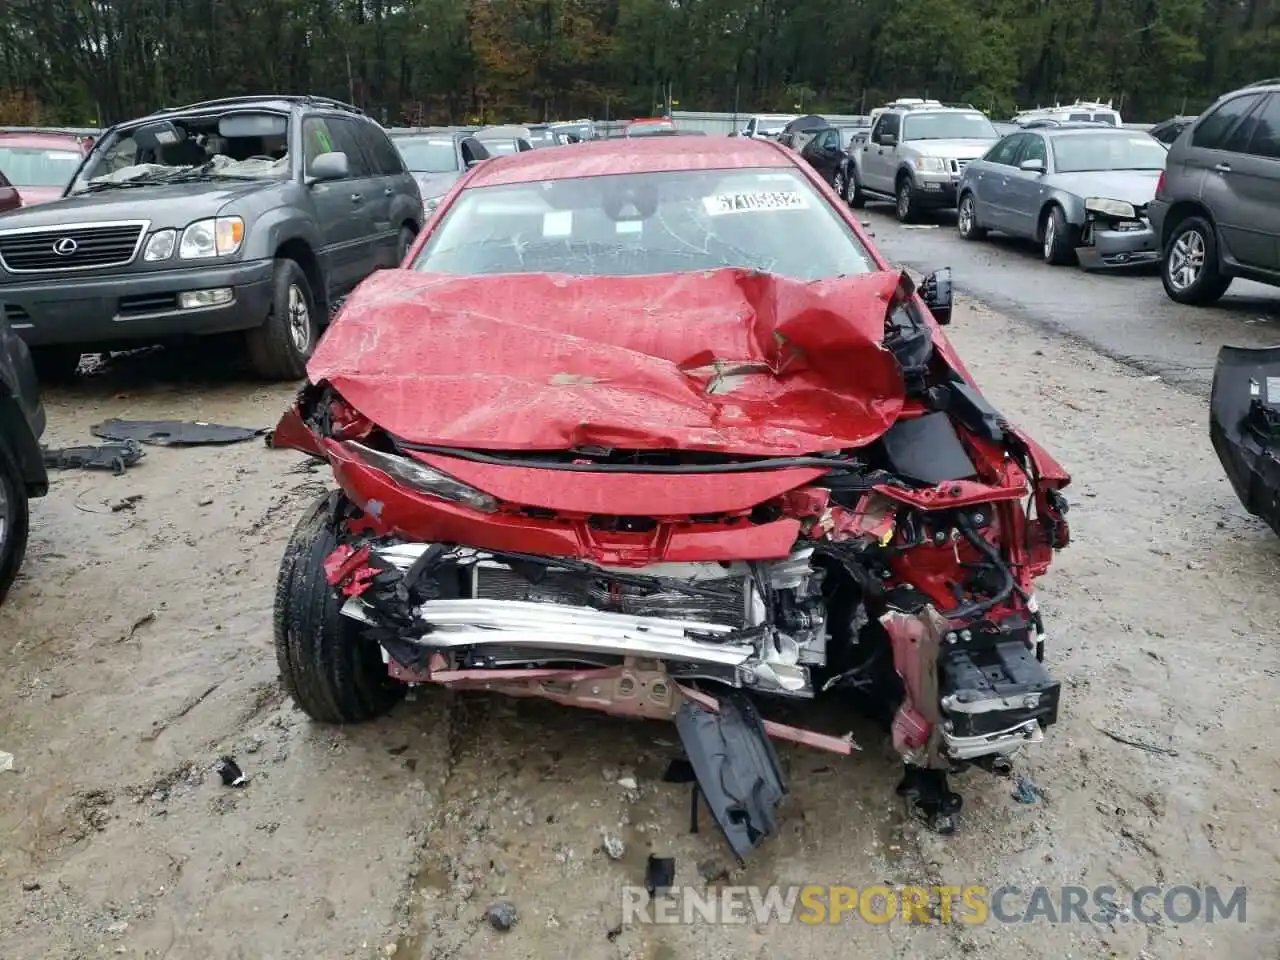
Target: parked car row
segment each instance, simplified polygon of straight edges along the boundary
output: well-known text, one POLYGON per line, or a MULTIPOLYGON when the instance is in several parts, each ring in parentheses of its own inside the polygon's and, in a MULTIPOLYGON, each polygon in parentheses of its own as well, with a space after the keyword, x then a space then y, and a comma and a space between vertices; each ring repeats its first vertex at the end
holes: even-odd
POLYGON ((1280 81, 1265 81, 1225 95, 1199 117, 1175 117, 1146 131, 1121 127, 1119 114, 1109 104, 1085 103, 1027 111, 1001 130, 976 109, 918 100, 900 101, 878 110, 870 132, 830 124, 812 129, 799 154, 855 208, 871 200, 893 199, 898 218, 906 223, 930 209, 956 208, 959 236, 977 242, 993 231, 1033 240, 1049 265, 1079 264, 1087 269, 1112 269, 1159 264, 1168 296, 1184 304, 1212 303, 1222 296, 1234 276, 1280 286, 1280 81))

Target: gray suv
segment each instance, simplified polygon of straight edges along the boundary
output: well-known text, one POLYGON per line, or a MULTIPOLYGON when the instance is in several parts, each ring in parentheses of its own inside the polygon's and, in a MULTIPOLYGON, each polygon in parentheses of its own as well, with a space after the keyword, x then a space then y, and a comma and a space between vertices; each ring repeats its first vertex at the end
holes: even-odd
POLYGON ((0 222, 0 302, 13 330, 27 342, 44 379, 72 373, 82 350, 122 348, 198 335, 242 334, 255 372, 272 379, 300 378, 334 302, 374 270, 399 265, 424 221, 419 187, 381 127, 356 108, 333 100, 301 96, 260 96, 214 100, 162 111, 110 128, 97 141, 60 200, 8 214, 0 222))
POLYGON ((1236 276, 1280 287, 1280 80, 1268 80, 1224 95, 1180 135, 1169 150, 1166 166, 1149 209, 1149 217, 1162 251, 1162 280, 1168 296, 1179 303, 1202 305, 1218 300, 1236 276))

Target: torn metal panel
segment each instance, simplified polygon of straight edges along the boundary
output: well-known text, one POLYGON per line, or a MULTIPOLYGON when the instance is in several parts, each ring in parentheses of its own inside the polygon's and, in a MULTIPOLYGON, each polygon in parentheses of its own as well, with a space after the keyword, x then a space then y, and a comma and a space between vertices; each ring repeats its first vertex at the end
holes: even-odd
POLYGON ((394 435, 412 442, 479 449, 562 450, 591 445, 640 450, 673 449, 781 456, 865 445, 888 429, 904 407, 904 383, 897 361, 883 345, 888 304, 898 293, 902 273, 887 272, 806 283, 738 268, 691 274, 609 277, 522 274, 516 282, 494 277, 443 277, 395 271, 372 275, 350 298, 307 366, 311 383, 329 382, 353 407, 394 435), (716 388, 724 362, 739 370, 731 390, 716 388))
POLYGON ((88 445, 59 448, 41 448, 44 466, 51 469, 105 469, 119 475, 140 461, 146 453, 135 439, 120 442, 110 442, 97 445, 88 445))

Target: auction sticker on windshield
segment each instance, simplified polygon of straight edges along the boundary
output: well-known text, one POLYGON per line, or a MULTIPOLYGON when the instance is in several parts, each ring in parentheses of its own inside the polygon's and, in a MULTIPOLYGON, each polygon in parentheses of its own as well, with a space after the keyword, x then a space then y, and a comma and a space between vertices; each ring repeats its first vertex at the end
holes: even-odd
POLYGON ((807 198, 800 191, 773 191, 765 192, 726 194, 706 197, 702 201, 707 214, 713 216, 743 212, 802 209, 808 208, 807 198))

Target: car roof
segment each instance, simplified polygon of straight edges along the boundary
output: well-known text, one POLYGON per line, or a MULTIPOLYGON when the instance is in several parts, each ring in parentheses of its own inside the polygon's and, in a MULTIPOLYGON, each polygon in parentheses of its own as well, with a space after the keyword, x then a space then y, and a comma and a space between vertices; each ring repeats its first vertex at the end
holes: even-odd
POLYGON ((1146 131, 1095 123, 1065 123, 1058 126, 1035 128, 1037 131, 1052 137, 1063 136, 1081 136, 1106 134, 1125 133, 1131 136, 1136 136, 1146 133, 1146 131))
POLYGON ((38 133, 18 132, 9 132, 0 130, 0 144, 7 143, 17 146, 44 148, 52 150, 80 150, 82 141, 80 137, 74 134, 45 132, 38 133))
POLYGON ((749 168, 795 168, 799 165, 780 145, 750 138, 705 137, 644 137, 627 140, 618 139, 595 141, 578 145, 572 149, 531 151, 487 162, 475 167, 467 184, 469 188, 606 175, 749 168))

